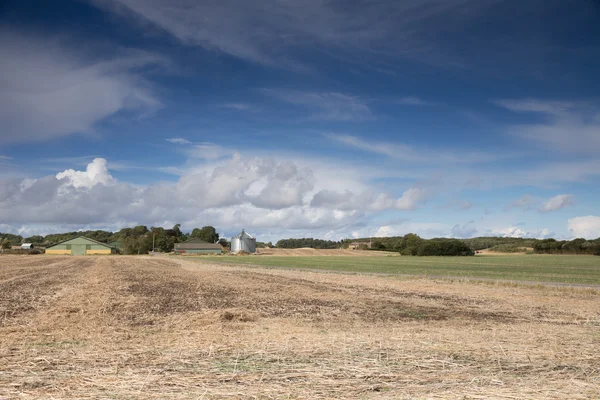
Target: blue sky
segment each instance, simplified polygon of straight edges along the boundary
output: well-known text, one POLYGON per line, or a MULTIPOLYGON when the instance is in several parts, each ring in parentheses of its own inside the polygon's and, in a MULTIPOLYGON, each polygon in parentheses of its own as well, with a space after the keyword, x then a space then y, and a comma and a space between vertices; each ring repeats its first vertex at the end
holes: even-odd
POLYGON ((7 1, 0 18, 0 230, 28 234, 80 229, 115 229, 136 224, 168 227, 181 222, 185 229, 211 224, 227 237, 244 228, 264 240, 308 236, 332 239, 417 233, 425 237, 444 236, 600 237, 600 78, 600 5, 597 1, 433 0, 368 1, 292 1, 258 0, 254 2, 168 0, 7 1))

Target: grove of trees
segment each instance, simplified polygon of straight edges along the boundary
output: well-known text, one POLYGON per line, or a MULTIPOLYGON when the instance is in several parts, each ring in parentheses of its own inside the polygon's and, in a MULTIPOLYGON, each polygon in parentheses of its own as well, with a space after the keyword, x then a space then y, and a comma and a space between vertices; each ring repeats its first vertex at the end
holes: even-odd
POLYGON ((275 245, 275 247, 280 248, 301 248, 306 247, 318 249, 335 249, 340 247, 340 243, 335 241, 326 240, 309 238, 301 238, 299 239, 291 238, 289 239, 282 239, 278 241, 275 245))

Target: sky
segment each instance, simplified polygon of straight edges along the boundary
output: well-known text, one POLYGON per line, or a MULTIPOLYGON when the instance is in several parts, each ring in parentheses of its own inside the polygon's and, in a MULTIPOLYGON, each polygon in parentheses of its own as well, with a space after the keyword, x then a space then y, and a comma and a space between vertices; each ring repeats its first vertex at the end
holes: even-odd
POLYGON ((0 231, 28 235, 91 229, 115 230, 139 224, 168 227, 180 222, 184 231, 213 224, 222 235, 230 237, 244 229, 263 241, 292 237, 341 238, 402 235, 411 232, 427 237, 501 236, 569 239, 600 237, 600 4, 595 0, 346 0, 257 0, 249 2, 226 0, 63 0, 59 1, 4 0, 0 10, 0 231))

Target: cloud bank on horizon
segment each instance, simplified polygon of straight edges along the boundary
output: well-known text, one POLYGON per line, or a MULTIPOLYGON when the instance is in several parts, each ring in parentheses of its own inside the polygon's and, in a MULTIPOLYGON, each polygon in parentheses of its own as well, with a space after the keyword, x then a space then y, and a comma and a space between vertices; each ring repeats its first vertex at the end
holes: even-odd
POLYGON ((523 4, 507 0, 350 1, 258 1, 240 4, 232 1, 101 0, 69 1, 42 10, 32 1, 11 4, 0 20, 0 169, 0 230, 31 234, 80 229, 115 229, 136 224, 168 226, 181 222, 186 229, 209 224, 230 235, 243 227, 267 240, 310 236, 337 240, 346 237, 389 236, 414 232, 424 236, 470 237, 488 235, 519 237, 600 238, 600 84, 595 75, 600 66, 600 7, 592 1, 578 0, 576 7, 557 1, 534 1, 523 4))

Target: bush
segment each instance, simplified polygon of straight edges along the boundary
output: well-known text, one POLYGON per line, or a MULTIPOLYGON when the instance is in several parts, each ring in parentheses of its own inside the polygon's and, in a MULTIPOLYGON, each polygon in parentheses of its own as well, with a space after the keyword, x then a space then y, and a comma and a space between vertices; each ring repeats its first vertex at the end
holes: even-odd
POLYGON ((461 240, 455 239, 436 239, 434 240, 423 241, 418 248, 416 255, 421 256, 474 256, 475 252, 461 240))

